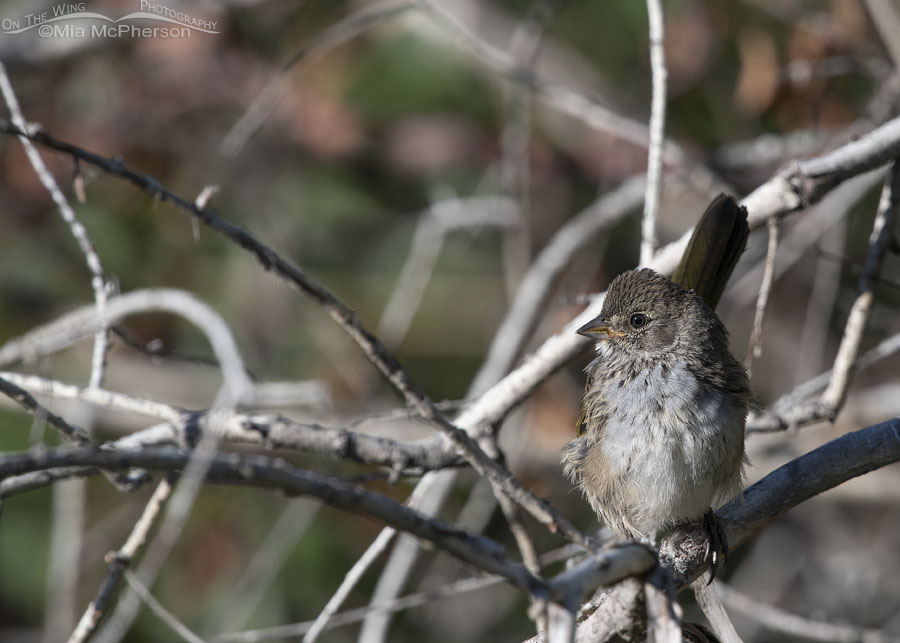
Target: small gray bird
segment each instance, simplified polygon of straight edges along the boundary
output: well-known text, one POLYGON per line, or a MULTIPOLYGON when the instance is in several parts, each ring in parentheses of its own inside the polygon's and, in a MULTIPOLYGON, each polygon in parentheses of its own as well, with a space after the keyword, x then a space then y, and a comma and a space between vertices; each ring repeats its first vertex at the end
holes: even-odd
MULTIPOLYGON (((710 511, 741 493, 744 461, 744 430, 751 394, 745 369, 729 352, 727 330, 698 291, 709 291, 713 306, 725 283, 690 290, 647 268, 623 273, 611 282, 600 315, 577 331, 595 341, 596 357, 590 364, 576 439, 564 446, 562 457, 565 473, 580 488, 602 521, 623 537, 655 543, 670 527, 712 515, 710 511)), ((746 212, 729 197, 721 197, 710 206, 705 218, 718 206, 743 217, 739 235, 723 261, 704 266, 706 282, 727 281, 746 240, 746 212)), ((727 551, 725 542, 712 543, 727 551)), ((708 244, 691 243, 708 249, 708 244)))

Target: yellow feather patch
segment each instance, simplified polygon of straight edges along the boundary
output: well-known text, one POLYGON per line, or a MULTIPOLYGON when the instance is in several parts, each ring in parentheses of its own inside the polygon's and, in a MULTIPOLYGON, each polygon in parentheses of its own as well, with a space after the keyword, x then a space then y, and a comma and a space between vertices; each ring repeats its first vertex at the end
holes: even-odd
POLYGON ((576 424, 576 437, 582 437, 586 431, 586 422, 585 413, 583 409, 576 424))

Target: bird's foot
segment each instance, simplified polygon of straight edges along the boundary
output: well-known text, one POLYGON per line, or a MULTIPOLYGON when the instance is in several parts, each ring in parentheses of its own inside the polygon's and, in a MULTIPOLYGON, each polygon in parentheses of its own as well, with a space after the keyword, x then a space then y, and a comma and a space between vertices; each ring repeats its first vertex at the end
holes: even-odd
POLYGON ((722 564, 727 564, 728 546, 727 537, 725 532, 715 513, 710 509, 704 514, 703 523, 708 535, 708 540, 706 558, 710 564, 710 578, 708 584, 712 583, 715 577, 721 559, 722 564))

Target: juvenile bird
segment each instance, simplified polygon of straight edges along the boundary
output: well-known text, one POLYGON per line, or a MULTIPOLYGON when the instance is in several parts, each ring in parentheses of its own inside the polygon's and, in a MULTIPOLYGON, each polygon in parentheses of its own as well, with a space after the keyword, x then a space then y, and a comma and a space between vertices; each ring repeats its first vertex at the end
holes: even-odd
MULTIPOLYGON (((713 309, 747 240, 746 211, 724 194, 714 201, 700 222, 676 276, 683 286, 649 269, 632 270, 617 276, 609 286, 601 314, 577 331, 595 341, 596 357, 587 368, 587 380, 576 438, 564 447, 562 459, 566 475, 578 485, 602 521, 623 537, 655 543, 672 526, 712 516, 711 510, 741 493, 744 461, 744 427, 751 396, 746 370, 729 352, 727 331, 713 309)), ((709 525, 713 547, 728 551, 723 535, 711 521, 709 525)))

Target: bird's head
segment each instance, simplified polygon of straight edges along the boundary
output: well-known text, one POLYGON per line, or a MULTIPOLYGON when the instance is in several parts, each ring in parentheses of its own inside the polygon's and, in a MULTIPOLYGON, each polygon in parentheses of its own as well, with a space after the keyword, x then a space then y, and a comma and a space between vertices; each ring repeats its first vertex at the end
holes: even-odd
POLYGON ((578 329, 578 333, 598 342, 598 351, 610 350, 621 351, 648 357, 675 350, 678 345, 691 346, 704 343, 711 324, 719 323, 713 312, 694 294, 652 270, 644 268, 623 273, 611 281, 600 315, 578 329))

